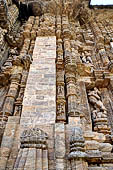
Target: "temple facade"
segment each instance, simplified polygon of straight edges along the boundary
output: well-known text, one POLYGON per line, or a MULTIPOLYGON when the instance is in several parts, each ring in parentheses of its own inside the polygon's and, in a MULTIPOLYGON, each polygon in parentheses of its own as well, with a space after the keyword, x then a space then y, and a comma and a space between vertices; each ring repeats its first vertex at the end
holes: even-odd
POLYGON ((113 170, 113 10, 112 5, 101 5, 91 6, 89 0, 0 0, 0 170, 113 170))

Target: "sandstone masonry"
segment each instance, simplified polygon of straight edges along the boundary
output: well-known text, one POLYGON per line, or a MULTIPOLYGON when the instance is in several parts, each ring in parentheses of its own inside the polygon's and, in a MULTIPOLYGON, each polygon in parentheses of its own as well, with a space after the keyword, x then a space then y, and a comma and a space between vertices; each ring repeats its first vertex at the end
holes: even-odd
POLYGON ((26 2, 25 0, 0 0, 0 170, 113 170, 113 19, 112 15, 113 11, 111 6, 107 8, 101 6, 90 8, 88 0, 64 0, 60 1, 56 0, 30 0, 26 2))

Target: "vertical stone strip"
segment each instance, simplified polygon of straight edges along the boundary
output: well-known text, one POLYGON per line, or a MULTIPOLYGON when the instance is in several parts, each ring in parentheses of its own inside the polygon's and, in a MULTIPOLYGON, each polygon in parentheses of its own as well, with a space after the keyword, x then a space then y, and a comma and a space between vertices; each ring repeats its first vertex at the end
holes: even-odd
POLYGON ((21 149, 18 154, 18 157, 17 158, 13 169, 16 170, 22 157, 23 150, 21 149))
POLYGON ((14 169, 15 170, 19 169, 24 170, 24 165, 25 167, 27 157, 29 150, 28 148, 24 148, 24 150, 22 149, 20 149, 17 159, 15 164, 14 169))
POLYGON ((65 142, 65 125, 62 123, 59 123, 55 124, 55 150, 56 164, 56 170, 64 170, 65 168, 65 155, 66 151, 65 146, 66 145, 65 142))
POLYGON ((35 167, 36 153, 36 148, 29 148, 29 149, 26 161, 24 168, 24 169, 31 170, 31 169, 35 170, 36 167, 35 167))
POLYGON ((85 143, 85 141, 83 135, 82 129, 79 127, 75 127, 71 130, 73 131, 72 134, 71 138, 70 139, 70 152, 68 156, 69 160, 71 160, 71 169, 73 170, 77 169, 78 170, 88 170, 88 166, 85 160, 85 159, 87 156, 87 154, 85 152, 85 147, 84 149, 85 143))
POLYGON ((64 82, 64 71, 61 69, 58 70, 57 68, 57 120, 56 118, 57 122, 65 122, 66 120, 65 106, 66 102, 65 100, 64 85, 65 85, 64 82))
MULTIPOLYGON (((14 166, 14 165, 16 161, 18 154, 18 148, 20 140, 19 142, 20 137, 19 134, 20 129, 20 125, 18 123, 16 130, 13 143, 10 154, 9 159, 8 157, 7 168, 6 169, 8 169, 8 168, 11 169, 12 168, 13 170, 14 166)), ((16 115, 15 117, 17 117, 16 115)))
POLYGON ((43 150, 43 170, 48 170, 48 150, 43 150))
POLYGON ((9 158, 11 150, 13 146, 14 140, 15 135, 19 121, 19 117, 15 117, 17 116, 13 117, 9 116, 8 120, 4 133, 1 145, 0 156, 0 170, 5 170, 7 165, 7 162, 9 158))
POLYGON ((64 65, 63 50, 63 43, 61 35, 61 29, 62 21, 61 16, 58 15, 56 19, 56 29, 57 45, 57 55, 56 64, 57 72, 56 79, 57 93, 57 97, 56 101, 57 105, 57 111, 56 116, 57 114, 56 121, 59 122, 66 122, 66 108, 65 110, 66 104, 65 93, 65 89, 64 74, 65 74, 64 71, 64 65))
POLYGON ((17 94, 20 80, 21 78, 21 73, 16 73, 18 74, 12 74, 11 78, 11 82, 8 93, 6 97, 5 103, 3 109, 3 115, 6 119, 7 120, 9 115, 10 116, 13 114, 14 104, 17 94))
POLYGON ((42 149, 37 149, 37 154, 36 165, 36 169, 38 170, 42 170, 42 149))
POLYGON ((35 46, 33 54, 33 61, 31 65, 28 77, 25 93, 23 103, 23 108, 21 122, 22 127, 31 125, 32 127, 38 124, 48 124, 55 123, 56 115, 56 67, 55 63, 56 55, 56 39, 55 35, 50 37, 37 37, 35 42, 35 46))

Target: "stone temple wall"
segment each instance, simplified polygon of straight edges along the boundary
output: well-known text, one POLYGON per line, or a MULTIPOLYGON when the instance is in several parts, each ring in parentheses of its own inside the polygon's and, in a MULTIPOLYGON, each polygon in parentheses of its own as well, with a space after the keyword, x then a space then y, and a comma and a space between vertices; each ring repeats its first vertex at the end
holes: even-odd
POLYGON ((90 9, 88 5, 90 1, 82 0, 61 0, 37 1, 0 0, 0 170, 113 170, 113 20, 111 8, 97 8, 90 9))

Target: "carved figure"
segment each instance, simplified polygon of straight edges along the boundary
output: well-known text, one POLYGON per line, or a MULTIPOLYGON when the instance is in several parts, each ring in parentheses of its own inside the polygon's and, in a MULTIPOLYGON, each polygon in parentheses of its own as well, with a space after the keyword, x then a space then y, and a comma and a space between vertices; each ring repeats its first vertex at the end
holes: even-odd
POLYGON ((103 111, 106 111, 106 109, 101 100, 100 95, 101 94, 99 90, 95 87, 94 90, 88 93, 90 103, 92 103, 93 104, 95 109, 98 108, 103 111))
POLYGON ((82 63, 86 63, 86 58, 83 52, 82 55, 83 56, 80 56, 82 63))
POLYGON ((87 59, 87 63, 92 63, 92 60, 90 56, 87 56, 86 61, 87 59))
POLYGON ((58 95, 63 95, 64 93, 64 87, 63 86, 59 86, 58 85, 57 90, 58 95))
POLYGON ((8 32, 7 31, 6 29, 2 29, 0 26, 0 45, 2 45, 4 39, 4 35, 8 32))
POLYGON ((63 114, 65 113, 64 106, 64 104, 63 103, 59 103, 57 106, 57 113, 58 115, 63 114))
POLYGON ((110 129, 108 125, 107 114, 107 110, 104 105, 102 101, 101 100, 101 92, 95 87, 92 92, 91 90, 88 94, 89 102, 93 105, 91 106, 92 114, 92 119, 94 126, 94 131, 100 132, 103 133, 108 134, 110 133, 110 129))
POLYGON ((19 54, 16 47, 11 49, 10 48, 9 54, 10 56, 19 55, 19 54))
POLYGON ((82 53, 82 56, 80 56, 82 63, 89 64, 89 63, 92 64, 93 63, 91 57, 89 55, 87 56, 84 55, 84 53, 82 53))

